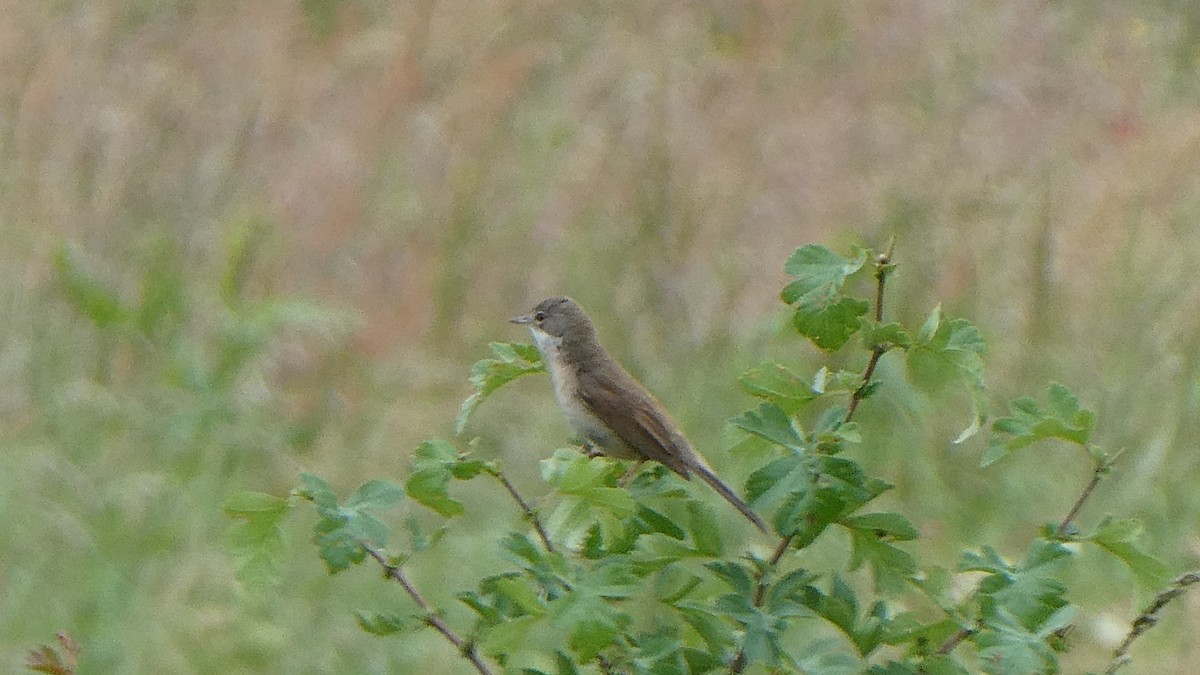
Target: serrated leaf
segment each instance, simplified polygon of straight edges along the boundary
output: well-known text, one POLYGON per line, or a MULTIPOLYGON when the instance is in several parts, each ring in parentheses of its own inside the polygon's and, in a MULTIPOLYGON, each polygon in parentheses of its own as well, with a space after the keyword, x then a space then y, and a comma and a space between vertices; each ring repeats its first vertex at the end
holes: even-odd
POLYGON ((837 521, 852 505, 845 490, 830 486, 817 487, 813 486, 794 491, 783 503, 776 512, 773 520, 776 530, 782 534, 792 535, 792 545, 797 548, 804 548, 813 541, 830 525, 837 521))
POLYGON ((577 579, 572 591, 550 602, 547 615, 555 627, 567 632, 569 646, 582 662, 590 661, 603 649, 613 642, 632 621, 632 617, 621 611, 609 600, 627 597, 637 590, 639 584, 624 565, 612 564, 599 567, 577 579))
POLYGON ((912 345, 912 339, 899 323, 881 323, 873 322, 865 322, 862 331, 863 345, 868 349, 872 349, 878 346, 891 346, 906 349, 912 345))
POLYGON ((481 651, 491 656, 497 656, 516 651, 531 640, 531 635, 536 628, 545 624, 546 619, 542 616, 531 616, 512 617, 501 623, 493 625, 489 628, 480 644, 481 651))
POLYGON ((1048 392, 1049 408, 1045 409, 1035 400, 1025 397, 1012 400, 1009 405, 1010 415, 996 420, 992 425, 993 437, 983 461, 985 465, 996 461, 1008 453, 1025 447, 1042 440, 1058 439, 1072 443, 1088 450, 1090 433, 1095 423, 1095 417, 1093 411, 1080 409, 1074 394, 1062 384, 1052 383, 1048 392))
POLYGON ((787 623, 783 619, 771 615, 758 608, 750 607, 739 618, 744 627, 742 653, 748 663, 761 662, 771 666, 777 665, 784 653, 781 642, 787 623))
POLYGON ((926 340, 918 339, 908 351, 906 364, 909 378, 914 384, 928 391, 936 391, 949 382, 962 381, 968 384, 982 386, 983 378, 982 356, 986 351, 986 343, 976 327, 965 319, 943 320, 939 319, 936 332, 926 340))
POLYGON ((819 392, 783 365, 771 362, 763 362, 748 370, 740 376, 739 381, 745 390, 752 395, 766 400, 779 406, 786 411, 793 412, 818 396, 819 392))
POLYGON ((1038 630, 1047 619, 1069 604, 1065 598, 1066 585, 1052 576, 1052 570, 1046 569, 1049 564, 1063 557, 1056 549, 1062 547, 1053 542, 1051 547, 1045 546, 1046 542, 1034 542, 1022 565, 1015 567, 1005 564, 981 580, 977 590, 980 600, 984 619, 1002 614, 1017 620, 1025 631, 1033 632, 1038 630))
POLYGON ((1017 618, 1000 609, 986 621, 986 628, 973 637, 974 642, 979 646, 982 670, 991 675, 1027 675, 1031 673, 1057 673, 1057 660, 1049 646, 1037 635, 1026 629, 1017 618))
POLYGON ((490 343, 494 358, 480 360, 473 365, 470 372, 470 384, 477 390, 463 402, 455 421, 455 434, 461 434, 474 410, 489 396, 503 386, 520 377, 544 371, 539 352, 533 345, 521 343, 490 343))
POLYGON ((906 587, 908 581, 917 571, 915 560, 911 554, 887 543, 873 530, 851 529, 852 548, 850 570, 858 569, 865 563, 871 566, 874 576, 876 588, 881 591, 900 592, 906 587))
POLYGON ((465 511, 463 504, 448 495, 448 486, 451 472, 434 469, 426 469, 412 473, 406 483, 407 491, 414 500, 446 517, 456 517, 462 515, 465 511))
POLYGON ((795 250, 785 263, 785 272, 795 279, 784 290, 782 296, 785 303, 790 304, 802 303, 822 305, 829 304, 841 290, 846 278, 861 269, 866 259, 867 251, 859 249, 855 259, 847 259, 820 245, 808 245, 795 250))
POLYGON ((258 492, 242 492, 229 497, 222 506, 226 514, 240 520, 229 527, 226 533, 226 545, 233 557, 235 573, 241 583, 250 588, 258 589, 271 587, 279 582, 282 565, 286 553, 280 524, 291 508, 288 500, 258 492))
POLYGON ((833 352, 843 347, 861 326, 861 317, 865 316, 869 310, 869 302, 856 298, 844 298, 828 305, 817 307, 802 305, 793 314, 793 325, 799 333, 807 338, 824 351, 833 352))
POLYGON ((312 474, 302 473, 300 477, 301 485, 295 489, 296 494, 312 501, 320 508, 335 508, 337 504, 337 498, 330 485, 323 479, 312 474))
POLYGON ((1023 571, 1034 570, 1071 556, 1071 552, 1059 542, 1040 539, 1033 542, 1017 569, 1023 571))
POLYGON ((366 555, 364 544, 386 545, 389 534, 389 528, 369 511, 392 506, 403 494, 399 486, 383 481, 369 481, 358 488, 344 504, 339 505, 331 488, 324 480, 310 474, 301 474, 301 485, 294 492, 313 501, 320 517, 314 526, 313 543, 318 546, 319 554, 331 575, 363 561, 366 555))
POLYGON ((704 556, 719 557, 723 552, 723 541, 716 523, 715 511, 705 503, 696 501, 689 501, 687 505, 691 529, 691 537, 697 552, 704 556))
POLYGON ((1108 517, 1097 527, 1097 531, 1087 538, 1124 563, 1139 581, 1147 588, 1155 588, 1161 585, 1168 575, 1168 569, 1161 561, 1137 549, 1134 543, 1142 534, 1142 523, 1132 519, 1115 519, 1108 517))
POLYGON ((763 403, 755 410, 747 411, 731 419, 730 423, 743 430, 756 435, 778 445, 796 450, 804 450, 804 441, 802 435, 789 415, 781 408, 771 403, 763 403))
POLYGON ((404 490, 398 485, 389 481, 377 479, 364 483, 349 496, 345 503, 345 507, 356 510, 370 510, 388 508, 400 502, 404 496, 404 490))
POLYGON ((903 541, 916 539, 919 535, 919 531, 907 518, 900 514, 891 512, 873 513, 850 517, 843 520, 844 524, 851 528, 874 532, 877 537, 903 541))
POLYGON ((733 643, 733 634, 728 624, 706 606, 688 604, 675 606, 677 610, 684 619, 697 633, 713 653, 721 653, 733 643))
POLYGON ((368 633, 378 636, 387 636, 405 632, 410 632, 426 625, 422 620, 416 617, 399 615, 394 613, 382 612, 371 612, 363 610, 355 611, 355 617, 361 629, 368 633))
POLYGON ((462 503, 452 498, 448 491, 450 482, 463 465, 470 462, 473 470, 460 472, 466 477, 472 477, 485 468, 476 460, 468 460, 462 457, 454 445, 442 439, 431 439, 421 443, 414 453, 413 464, 414 470, 405 484, 410 497, 416 501, 446 517, 455 517, 463 514, 465 510, 462 503))
POLYGON ((750 571, 743 564, 724 561, 716 561, 704 565, 710 570, 733 587, 736 594, 744 598, 750 598, 754 588, 754 582, 750 571))
POLYGON ((676 540, 683 540, 686 535, 685 531, 669 517, 642 504, 638 504, 636 517, 644 526, 643 530, 647 533, 659 533, 676 540))
POLYGON ((497 592, 521 610, 524 614, 539 615, 544 614, 546 610, 543 601, 525 579, 514 577, 497 579, 495 586, 497 592))
POLYGON ((751 474, 746 483, 746 497, 751 506, 762 508, 773 506, 795 491, 805 489, 813 480, 813 464, 800 455, 791 455, 775 460, 751 474))

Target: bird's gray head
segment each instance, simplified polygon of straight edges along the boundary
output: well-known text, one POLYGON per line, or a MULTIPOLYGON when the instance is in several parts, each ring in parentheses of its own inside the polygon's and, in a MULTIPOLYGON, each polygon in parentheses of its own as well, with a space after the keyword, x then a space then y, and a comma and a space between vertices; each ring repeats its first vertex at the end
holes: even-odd
POLYGON ((539 303, 530 313, 510 319, 512 323, 527 325, 536 337, 539 332, 560 340, 565 339, 569 341, 589 338, 594 336, 594 329, 589 318, 577 302, 567 297, 559 296, 546 299, 539 303))

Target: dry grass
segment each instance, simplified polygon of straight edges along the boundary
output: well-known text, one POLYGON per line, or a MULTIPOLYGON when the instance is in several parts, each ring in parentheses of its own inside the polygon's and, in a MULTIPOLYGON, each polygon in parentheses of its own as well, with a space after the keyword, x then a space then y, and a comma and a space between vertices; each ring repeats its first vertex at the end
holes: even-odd
MULTIPOLYGON (((1200 254, 1200 12, 1190 2, 799 2, 714 0, 692 3, 410 2, 22 2, 2 0, 0 31, 0 223, 6 242, 0 261, 8 320, 0 364, 7 478, 0 480, 0 504, 16 521, 0 551, 6 620, 0 627, 0 651, 16 656, 64 627, 83 643, 85 672, 395 672, 418 654, 361 636, 349 621, 347 600, 308 564, 291 576, 287 598, 244 604, 220 551, 219 500, 237 487, 282 489, 302 465, 349 483, 398 471, 398 456, 424 436, 446 433, 470 363, 490 339, 517 339, 502 320, 546 293, 569 291, 594 309, 612 345, 715 444, 714 404, 736 413, 731 374, 779 345, 770 326, 784 255, 800 243, 899 240, 895 312, 913 321, 938 301, 979 323, 991 341, 990 378, 998 401, 1061 379, 1098 406, 1108 444, 1127 447, 1128 464, 1084 518, 1110 511, 1146 518, 1155 549, 1174 566, 1197 566, 1196 438, 1200 385, 1197 258, 1200 254), (51 255, 64 239, 75 242, 85 266, 131 300, 162 250, 174 251, 190 296, 183 332, 204 346, 228 318, 215 289, 235 243, 246 230, 263 232, 242 282, 248 298, 308 297, 361 315, 351 341, 284 339, 266 351, 219 420, 235 431, 197 431, 179 421, 192 402, 143 365, 171 363, 151 345, 112 345, 64 308, 54 278, 51 255), (285 439, 297 416, 321 431, 301 453, 285 439)), ((881 443, 880 466, 894 470, 933 530, 973 522, 954 505, 1007 498, 1027 531, 1066 508, 1036 500, 1076 477, 1037 471, 1043 460, 1018 461, 975 479, 974 462, 935 437, 918 439, 929 451, 881 443)), ((1199 656, 1181 637, 1200 630, 1195 611, 1165 622, 1155 672, 1178 672, 1199 656)), ((1125 575, 1105 567, 1096 594, 1078 600, 1106 618, 1134 615, 1125 575)), ((1084 625, 1077 667, 1096 668, 1108 638, 1084 625)), ((518 447, 505 420, 484 414, 479 431, 510 455, 518 447)), ((372 597, 367 581, 349 597, 372 597)))

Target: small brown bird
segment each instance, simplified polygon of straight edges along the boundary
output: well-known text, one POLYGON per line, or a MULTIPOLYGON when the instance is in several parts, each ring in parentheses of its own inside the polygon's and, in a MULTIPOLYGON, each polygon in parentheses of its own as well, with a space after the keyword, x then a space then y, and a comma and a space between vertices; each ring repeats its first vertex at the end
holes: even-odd
POLYGON ((540 302, 531 313, 513 318, 511 322, 528 327, 552 380, 557 401, 571 426, 596 450, 615 458, 657 461, 688 480, 694 472, 763 532, 769 532, 762 519, 729 487, 718 478, 695 451, 664 407, 599 344, 592 323, 578 303, 568 297, 553 297, 540 302))

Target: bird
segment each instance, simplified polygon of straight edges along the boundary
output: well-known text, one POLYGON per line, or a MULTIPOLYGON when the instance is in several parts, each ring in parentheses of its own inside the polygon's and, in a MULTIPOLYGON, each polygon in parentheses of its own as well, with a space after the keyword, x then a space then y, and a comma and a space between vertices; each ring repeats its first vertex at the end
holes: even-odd
POLYGON ((697 475, 765 534, 769 532, 767 526, 751 507, 715 474, 693 447, 664 406, 601 346, 593 323, 580 305, 570 297, 556 296, 541 301, 529 313, 509 319, 512 323, 527 326, 551 378, 557 403, 570 425, 591 449, 613 458, 658 462, 685 479, 697 475))

